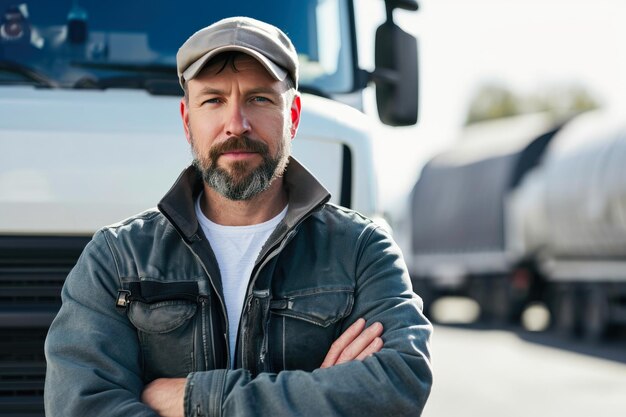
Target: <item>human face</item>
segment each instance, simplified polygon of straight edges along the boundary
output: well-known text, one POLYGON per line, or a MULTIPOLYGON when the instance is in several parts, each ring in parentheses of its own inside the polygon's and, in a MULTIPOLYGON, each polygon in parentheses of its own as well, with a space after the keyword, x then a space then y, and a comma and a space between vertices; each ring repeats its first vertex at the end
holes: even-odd
POLYGON ((248 55, 235 55, 232 61, 218 60, 215 64, 210 64, 195 78, 188 82, 188 100, 181 100, 181 110, 187 139, 192 147, 194 162, 208 185, 224 196, 232 200, 248 200, 267 189, 275 179, 282 175, 288 162, 291 141, 297 130, 300 112, 300 98, 282 82, 274 80, 259 62, 248 55))

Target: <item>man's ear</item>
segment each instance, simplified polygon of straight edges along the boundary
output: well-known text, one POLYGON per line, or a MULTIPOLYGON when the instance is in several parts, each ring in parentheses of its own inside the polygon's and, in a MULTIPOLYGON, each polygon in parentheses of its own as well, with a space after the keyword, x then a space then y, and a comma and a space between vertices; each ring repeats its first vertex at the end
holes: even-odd
POLYGON ((191 144, 191 133, 189 127, 189 119, 188 104, 187 99, 183 98, 180 103, 180 111, 184 129, 185 135, 188 143, 191 144))
POLYGON ((301 113, 301 99, 300 95, 296 93, 293 99, 290 111, 291 119, 291 125, 290 130, 292 139, 294 138, 297 132, 299 126, 301 113))

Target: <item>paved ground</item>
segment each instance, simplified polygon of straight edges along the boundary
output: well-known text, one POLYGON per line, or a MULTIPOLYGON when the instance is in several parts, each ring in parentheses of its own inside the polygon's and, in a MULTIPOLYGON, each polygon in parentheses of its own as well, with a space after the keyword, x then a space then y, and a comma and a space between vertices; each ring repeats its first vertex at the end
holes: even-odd
POLYGON ((626 417, 626 342, 622 340, 595 346, 576 341, 564 340, 549 333, 532 333, 517 329, 493 330, 470 324, 457 326, 436 325, 433 343, 435 379, 435 386, 422 417, 449 417, 464 416, 496 417, 626 417))

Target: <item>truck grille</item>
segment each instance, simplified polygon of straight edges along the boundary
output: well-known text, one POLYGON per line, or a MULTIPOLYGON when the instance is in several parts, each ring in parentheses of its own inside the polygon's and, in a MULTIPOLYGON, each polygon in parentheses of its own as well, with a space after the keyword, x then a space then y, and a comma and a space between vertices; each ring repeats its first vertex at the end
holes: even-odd
POLYGON ((52 237, 0 236, 0 416, 43 416, 43 392, 46 366, 43 347, 48 328, 61 304, 60 293, 63 282, 89 239, 85 237, 52 237))

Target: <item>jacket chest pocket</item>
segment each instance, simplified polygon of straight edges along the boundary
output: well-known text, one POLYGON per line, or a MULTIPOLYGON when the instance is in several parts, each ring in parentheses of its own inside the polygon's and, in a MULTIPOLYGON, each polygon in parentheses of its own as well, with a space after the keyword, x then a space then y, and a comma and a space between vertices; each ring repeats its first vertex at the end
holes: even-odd
POLYGON ((352 288, 340 288, 338 289, 318 289, 289 294, 284 297, 272 300, 270 304, 271 313, 269 330, 270 344, 269 349, 273 370, 299 369, 307 371, 312 371, 320 366, 334 340, 341 334, 342 320, 351 313, 354 299, 352 288))
POLYGON ((160 377, 185 377, 188 373, 193 371, 194 358, 195 318, 198 308, 196 303, 184 300, 166 300, 153 303, 147 303, 136 301, 130 303, 128 314, 130 321, 137 329, 138 337, 141 345, 142 361, 144 372, 143 379, 147 382, 160 377))

